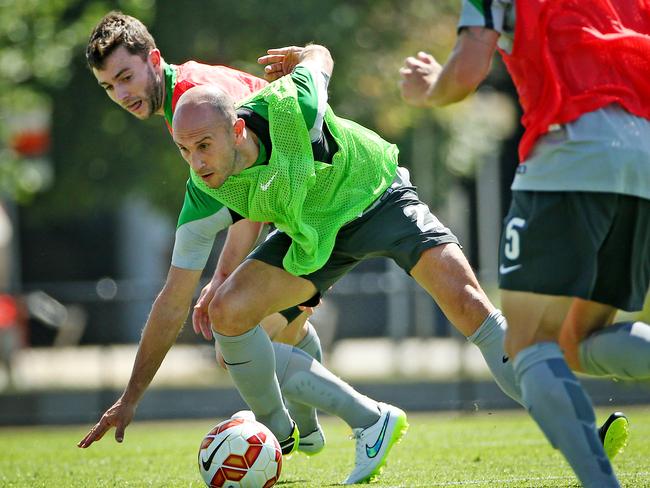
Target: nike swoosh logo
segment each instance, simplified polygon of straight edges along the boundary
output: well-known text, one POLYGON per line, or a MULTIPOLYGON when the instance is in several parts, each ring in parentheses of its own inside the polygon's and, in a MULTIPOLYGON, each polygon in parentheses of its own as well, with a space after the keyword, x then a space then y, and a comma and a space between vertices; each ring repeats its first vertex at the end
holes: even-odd
POLYGON ((224 363, 229 366, 233 366, 247 364, 251 362, 251 360, 241 362, 237 362, 231 363, 227 362, 224 358, 224 363))
POLYGON ((512 272, 522 267, 521 263, 516 265, 510 266, 504 266, 502 263, 499 268, 499 273, 503 275, 503 274, 507 274, 512 272))
POLYGON ((379 435, 376 441, 373 446, 368 446, 366 443, 366 453, 369 458, 375 458, 379 452, 382 445, 387 428, 388 423, 390 418, 390 412, 388 412, 379 435))
POLYGON ((204 470, 208 471, 212 463, 212 461, 216 453, 220 448, 225 441, 229 438, 230 434, 229 434, 222 440, 212 452, 208 458, 207 460, 201 460, 204 470))
POLYGON ((266 183, 260 184, 260 187, 262 191, 267 191, 269 188, 271 184, 277 175, 277 171, 266 183))

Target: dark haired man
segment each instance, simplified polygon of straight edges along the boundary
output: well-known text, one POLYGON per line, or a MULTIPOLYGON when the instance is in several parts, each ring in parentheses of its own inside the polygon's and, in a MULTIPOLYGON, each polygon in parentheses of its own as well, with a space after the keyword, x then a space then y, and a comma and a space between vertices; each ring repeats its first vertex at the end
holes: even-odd
MULTIPOLYGON (((641 310, 650 280, 650 104, 650 3, 630 2, 559 0, 463 0, 458 41, 444 67, 426 52, 407 59, 401 71, 403 97, 413 105, 442 106, 462 99, 473 92, 489 71, 494 51, 498 50, 516 86, 524 113, 522 122, 526 129, 519 146, 520 163, 512 186, 513 198, 501 238, 500 281, 503 308, 509 324, 505 347, 513 360, 524 403, 552 445, 562 452, 584 487, 618 487, 618 481, 600 443, 591 402, 569 368, 593 375, 637 380, 650 378, 650 325, 640 322, 614 322, 618 309, 641 310)), ((626 429, 627 421, 621 417, 613 421, 626 429)))
MULTIPOLYGON (((155 301, 144 331, 129 384, 120 398, 105 414, 79 445, 85 447, 100 439, 110 427, 116 427, 116 438, 121 441, 138 402, 174 341, 186 317, 192 297, 218 231, 229 226, 229 233, 212 280, 202 291, 193 315, 194 331, 211 340, 212 334, 205 310, 215 291, 250 251, 258 237, 261 224, 245 220, 198 191, 188 182, 184 205, 179 218, 171 266, 165 286, 155 301), (207 210, 200 215, 194 211, 194 206, 207 200, 207 210)), ((153 37, 139 20, 119 12, 111 12, 100 21, 91 34, 86 51, 88 64, 97 80, 112 100, 141 120, 156 114, 165 117, 169 130, 177 101, 188 88, 202 85, 217 86, 238 100, 246 97, 267 84, 264 80, 229 67, 206 65, 190 61, 181 65, 167 64, 156 47, 153 37)), ((355 431, 376 424, 380 417, 379 411, 382 405, 358 393, 319 364, 322 353, 319 339, 314 329, 297 307, 286 310, 263 319, 264 328, 274 339, 294 345, 306 354, 281 344, 274 344, 275 370, 291 416, 297 427, 283 436, 278 435, 286 454, 296 448, 307 455, 315 454, 324 448, 325 440, 316 415, 316 407, 344 419, 355 431), (300 442, 295 442, 300 431, 300 442)), ((265 415, 265 408, 256 408, 257 419, 264 423, 273 424, 265 415)), ((376 462, 383 461, 386 455, 382 452, 376 462)))

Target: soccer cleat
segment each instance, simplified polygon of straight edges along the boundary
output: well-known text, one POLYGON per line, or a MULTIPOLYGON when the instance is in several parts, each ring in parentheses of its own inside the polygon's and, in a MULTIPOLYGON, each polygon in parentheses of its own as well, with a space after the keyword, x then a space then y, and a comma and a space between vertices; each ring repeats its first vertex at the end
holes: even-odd
POLYGON ((343 484, 352 484, 372 481, 379 476, 386 462, 387 457, 393 445, 400 441, 409 427, 405 412, 398 408, 384 403, 379 403, 380 418, 376 423, 364 429, 353 429, 353 436, 356 440, 356 452, 354 469, 343 484))
POLYGON ((626 416, 621 412, 613 412, 608 418, 602 426, 598 429, 599 437, 602 443, 607 456, 611 460, 623 451, 627 445, 629 438, 629 422, 626 416))
POLYGON ((315 430, 305 436, 301 436, 299 442, 298 451, 309 456, 312 456, 317 454, 323 450, 325 446, 325 438, 324 433, 320 425, 315 430))
MULTIPOLYGON (((300 436, 298 428, 295 422, 293 422, 293 428, 289 437, 280 443, 281 450, 283 455, 289 456, 294 453, 296 449, 302 451, 301 446, 302 438, 300 436)), ((248 420, 256 420, 254 412, 247 410, 240 410, 231 416, 231 418, 242 418, 248 420)), ((321 432, 321 444, 320 451, 324 446, 324 437, 321 432)), ((306 436, 305 438, 311 438, 312 434, 317 433, 321 430, 319 429, 306 436)), ((319 451, 314 451, 313 454, 315 454, 319 451)))
POLYGON ((293 426, 291 433, 288 438, 280 442, 281 451, 283 455, 288 456, 292 455, 298 448, 300 440, 300 434, 296 423, 292 421, 293 426))

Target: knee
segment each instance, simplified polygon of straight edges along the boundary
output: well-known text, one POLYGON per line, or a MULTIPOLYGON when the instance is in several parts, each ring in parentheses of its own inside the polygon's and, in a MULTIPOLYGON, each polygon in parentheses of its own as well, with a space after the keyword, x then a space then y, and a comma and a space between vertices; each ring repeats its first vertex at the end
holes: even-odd
POLYGON ((239 304, 235 297, 229 294, 217 293, 213 298, 208 308, 209 319, 213 330, 219 334, 231 336, 243 334, 252 327, 248 323, 245 311, 239 304))

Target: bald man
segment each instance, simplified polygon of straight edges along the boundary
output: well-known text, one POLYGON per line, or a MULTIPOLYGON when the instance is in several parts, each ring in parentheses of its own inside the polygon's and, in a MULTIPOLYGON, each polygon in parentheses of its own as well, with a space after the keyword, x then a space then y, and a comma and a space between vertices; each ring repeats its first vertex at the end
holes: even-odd
MULTIPOLYGON (((327 104, 327 89, 334 65, 328 49, 318 45, 271 50, 260 59, 273 83, 236 107, 228 95, 214 88, 197 87, 187 91, 179 100, 173 120, 174 141, 191 168, 191 183, 202 193, 252 221, 270 221, 279 229, 254 251, 221 286, 207 308, 213 332, 237 388, 254 411, 272 409, 267 425, 282 439, 292 431, 293 425, 284 407, 272 366, 273 352, 267 335, 259 333, 259 321, 266 315, 301 303, 308 304, 317 299, 335 282, 367 257, 384 256, 392 258, 431 295, 458 330, 479 347, 498 383, 507 394, 519 401, 511 366, 503 350, 505 321, 483 292, 461 250, 457 238, 421 203, 405 169, 398 166, 398 148, 356 123, 336 117, 327 104)), ((379 422, 357 433, 357 467, 345 482, 367 481, 379 471, 387 453, 406 428, 405 413, 395 407, 382 406, 379 422)))

